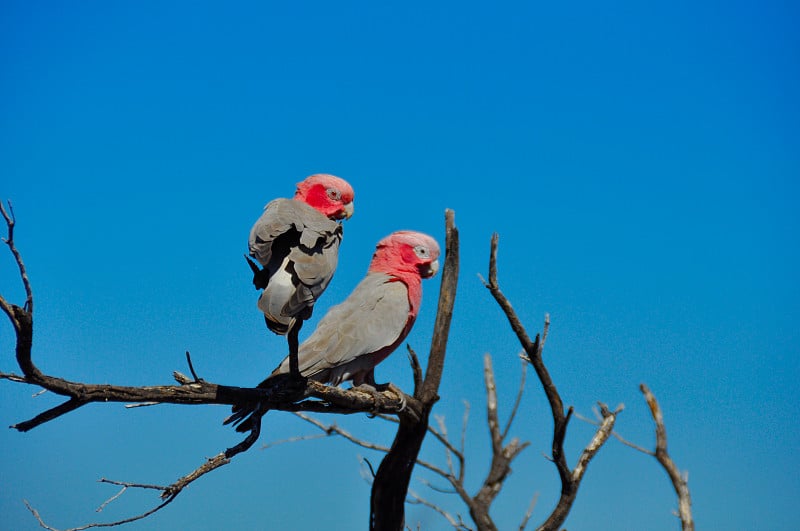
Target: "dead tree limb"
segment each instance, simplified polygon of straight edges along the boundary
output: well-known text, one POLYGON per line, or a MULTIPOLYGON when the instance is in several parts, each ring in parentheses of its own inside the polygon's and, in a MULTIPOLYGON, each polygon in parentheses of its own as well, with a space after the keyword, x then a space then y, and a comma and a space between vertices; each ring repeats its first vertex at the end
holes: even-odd
POLYGON ((7 230, 7 237, 2 238, 3 242, 7 244, 16 262, 26 295, 26 300, 23 307, 30 313, 33 314, 33 294, 30 281, 20 253, 17 249, 14 243, 14 230, 16 222, 13 206, 9 200, 8 205, 8 210, 6 210, 1 200, 0 203, 0 213, 6 222, 7 230))
MULTIPOLYGON (((436 416, 438 428, 428 425, 426 430, 445 447, 447 467, 438 466, 417 458, 416 464, 436 474, 450 484, 452 491, 438 488, 423 480, 428 487, 436 491, 457 494, 467 508, 478 531, 491 531, 497 529, 489 514, 490 506, 502 489, 504 482, 511 473, 511 463, 530 444, 515 438, 505 445, 509 425, 501 432, 498 419, 498 405, 495 380, 490 357, 487 353, 484 360, 484 378, 487 396, 487 422, 492 442, 492 455, 491 464, 481 487, 475 495, 469 493, 465 484, 465 468, 466 458, 464 454, 465 438, 469 404, 465 402, 465 411, 461 433, 460 450, 449 440, 447 428, 443 417, 436 416)), ((363 448, 389 453, 391 449, 374 443, 354 435, 335 424, 326 424, 307 415, 296 413, 299 417, 315 426, 329 436, 338 435, 363 448)), ((420 495, 409 490, 407 502, 425 505, 444 517, 454 528, 462 530, 469 529, 459 516, 455 517, 440 507, 426 500, 420 495)), ((402 422, 393 417, 381 415, 380 418, 392 422, 402 422)), ((525 522, 529 519, 533 506, 533 501, 522 521, 525 522)), ((525 365, 521 365, 522 380, 524 382, 525 365)))
MULTIPOLYGON (((642 382, 640 389, 647 403, 656 427, 656 450, 649 450, 624 438, 616 432, 612 432, 613 436, 626 446, 656 459, 669 476, 677 496, 679 509, 677 515, 681 521, 683 531, 694 531, 694 525, 691 510, 691 499, 688 484, 688 474, 681 473, 667 452, 667 443, 666 430, 661 409, 655 397, 646 385, 642 382)), ((590 424, 599 425, 597 422, 576 414, 578 418, 590 424)))
POLYGON ((492 456, 489 471, 481 487, 476 495, 465 501, 469 507, 470 515, 480 531, 495 531, 497 528, 489 514, 490 507, 496 497, 500 492, 504 483, 511 471, 511 463, 523 449, 529 446, 530 442, 521 442, 518 438, 514 438, 505 446, 504 441, 507 434, 500 431, 496 386, 491 357, 487 353, 484 357, 484 376, 487 399, 487 424, 489 429, 492 449, 492 456))
MULTIPOLYGON (((0 379, 39 386, 61 396, 69 397, 67 401, 44 412, 31 419, 11 426, 20 431, 27 431, 93 402, 114 402, 135 403, 148 402, 182 404, 235 404, 269 402, 269 409, 343 413, 377 412, 398 414, 402 408, 400 397, 390 390, 382 393, 372 394, 326 386, 315 382, 308 382, 299 394, 286 393, 289 378, 276 381, 275 385, 265 389, 244 388, 211 383, 197 377, 187 352, 187 359, 194 379, 190 379, 175 371, 173 375, 180 385, 143 386, 139 387, 75 382, 44 374, 35 364, 32 357, 33 331, 33 295, 22 257, 14 242, 15 218, 0 203, 0 209, 7 226, 7 237, 3 238, 15 259, 26 294, 24 307, 11 304, 0 294, 0 307, 9 319, 16 332, 16 358, 23 375, 0 373, 0 379)), ((407 407, 402 411, 412 418, 417 417, 422 405, 415 398, 406 396, 407 407)))
POLYGON ((656 427, 656 448, 653 454, 667 473, 672 483, 677 496, 679 509, 678 514, 681 521, 683 531, 694 531, 694 524, 691 509, 691 499, 688 484, 688 475, 681 473, 667 451, 667 437, 661 409, 654 395, 646 385, 642 382, 640 389, 648 405, 656 427))
MULTIPOLYGON (((168 505, 191 483, 210 472, 229 463, 232 457, 249 449, 258 438, 260 427, 260 418, 255 428, 241 443, 209 459, 201 466, 167 486, 163 486, 113 481, 102 478, 101 482, 124 486, 122 490, 101 505, 97 512, 101 510, 112 501, 120 497, 128 488, 151 489, 160 490, 161 503, 144 512, 134 516, 110 522, 104 522, 92 523, 68 529, 63 531, 82 531, 88 529, 120 526, 143 519, 159 511, 168 505)), ((38 511, 25 500, 25 505, 36 519, 40 526, 50 531, 60 531, 45 523, 38 511)))
POLYGON ((458 232, 454 222, 454 212, 448 209, 445 214, 446 224, 445 256, 437 314, 425 378, 415 391, 414 397, 422 406, 419 421, 405 415, 400 417, 399 427, 390 451, 381 462, 373 482, 370 504, 370 529, 374 531, 401 531, 404 527, 404 508, 411 476, 423 440, 426 434, 431 410, 438 399, 438 390, 444 366, 446 347, 456 293, 459 266, 458 253, 459 249, 458 232))
POLYGON ((504 313, 524 350, 528 360, 536 372, 550 406, 554 424, 551 451, 552 460, 557 468, 561 483, 561 494, 558 503, 546 521, 539 527, 539 531, 557 531, 566 519, 575 500, 583 476, 590 461, 610 436, 618 413, 622 410, 622 406, 611 412, 605 404, 599 404, 603 418, 593 438, 582 452, 573 470, 568 466, 564 450, 564 442, 568 424, 573 412, 573 407, 564 410, 563 402, 543 361, 542 352, 549 328, 549 315, 546 315, 542 335, 537 334, 534 340, 530 338, 510 303, 500 289, 497 280, 497 257, 498 235, 494 234, 491 240, 488 281, 484 283, 504 313))
MULTIPOLYGON (((7 210, 0 202, 0 211, 7 226, 7 236, 2 239, 9 249, 16 263, 26 296, 23 306, 13 304, 0 294, 0 309, 5 313, 14 329, 16 337, 15 356, 22 375, 0 372, 0 379, 37 386, 67 398, 65 402, 43 412, 31 419, 12 425, 17 431, 25 432, 93 402, 115 402, 137 404, 226 404, 230 405, 268 403, 270 409, 350 414, 355 413, 377 413, 398 415, 409 422, 419 422, 423 414, 427 417, 420 400, 406 395, 402 396, 390 389, 381 393, 368 393, 331 387, 312 381, 305 382, 303 388, 298 391, 291 381, 276 380, 275 385, 265 389, 233 387, 208 382, 198 377, 187 352, 187 361, 193 378, 189 378, 176 371, 173 376, 179 385, 144 386, 140 387, 76 382, 45 374, 35 364, 32 357, 33 337, 33 291, 22 257, 14 242, 15 217, 10 202, 7 210)), ((232 457, 247 450, 255 443, 260 433, 260 419, 256 419, 245 440, 211 458, 196 469, 169 485, 160 488, 162 501, 159 505, 139 515, 114 522, 89 524, 73 529, 78 530, 119 525, 144 518, 168 505, 187 485, 208 473, 230 462, 232 457)), ((52 529, 42 519, 37 511, 25 503, 43 528, 52 529)), ((146 488, 141 485, 130 483, 129 487, 146 488)))

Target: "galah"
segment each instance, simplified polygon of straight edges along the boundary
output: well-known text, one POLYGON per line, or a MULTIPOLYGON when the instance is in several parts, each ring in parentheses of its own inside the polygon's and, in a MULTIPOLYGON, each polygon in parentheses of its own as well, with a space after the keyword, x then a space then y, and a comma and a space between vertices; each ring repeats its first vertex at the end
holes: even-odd
MULTIPOLYGON (((400 345, 408 335, 414 323, 420 307, 422 292, 421 279, 432 277, 438 269, 439 246, 431 236, 411 231, 397 231, 378 242, 366 276, 343 302, 331 308, 319 322, 313 334, 299 346, 298 358, 300 372, 304 377, 335 386, 345 381, 352 381, 354 386, 366 385, 373 389, 385 388, 388 384, 380 385, 375 383, 374 368, 400 345)), ((257 386, 264 389, 291 372, 288 355, 265 381, 257 386)), ((235 405, 232 414, 224 423, 237 423, 256 410, 265 411, 260 404, 248 407, 235 405)), ((249 419, 237 426, 237 431, 249 431, 252 424, 249 419)))
POLYGON ((293 199, 275 199, 266 205, 262 214, 252 227, 249 238, 249 252, 264 268, 260 269, 252 261, 248 260, 254 273, 253 283, 257 289, 263 289, 256 305, 264 314, 267 327, 276 334, 285 335, 298 321, 310 318, 315 303, 325 290, 332 278, 337 265, 339 246, 343 231, 341 223, 337 221, 352 216, 354 193, 352 188, 344 179, 328 174, 314 174, 299 182, 293 199))

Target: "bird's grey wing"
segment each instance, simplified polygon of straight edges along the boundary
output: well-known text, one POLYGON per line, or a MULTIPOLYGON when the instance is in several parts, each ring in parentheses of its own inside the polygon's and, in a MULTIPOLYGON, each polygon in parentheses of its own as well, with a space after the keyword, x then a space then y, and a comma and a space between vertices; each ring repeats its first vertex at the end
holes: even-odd
POLYGON ((340 223, 325 219, 326 224, 317 223, 313 225, 307 224, 304 228, 301 236, 301 244, 290 251, 289 257, 293 264, 294 272, 299 282, 297 289, 287 306, 287 311, 293 313, 306 306, 313 305, 314 301, 323 293, 332 279, 338 263, 338 251, 342 236, 342 227, 340 223), (313 247, 306 247, 302 242, 304 238, 315 241, 313 247), (313 227, 322 226, 321 230, 313 227))
MULTIPOLYGON (((359 358, 373 354, 395 343, 402 334, 408 320, 410 308, 406 286, 401 282, 392 281, 390 276, 380 273, 371 273, 366 276, 345 301, 329 310, 319 323, 314 332, 299 348, 299 363, 301 372, 306 376, 313 377, 355 361, 359 358)), ((281 373, 288 372, 288 358, 274 372, 281 373)))
POLYGON ((272 257, 273 251, 273 243, 280 237, 287 234, 293 229, 302 230, 302 216, 303 210, 297 207, 302 204, 293 200, 280 198, 273 200, 266 205, 263 212, 251 229, 248 243, 250 255, 257 259, 263 267, 268 265, 272 257))

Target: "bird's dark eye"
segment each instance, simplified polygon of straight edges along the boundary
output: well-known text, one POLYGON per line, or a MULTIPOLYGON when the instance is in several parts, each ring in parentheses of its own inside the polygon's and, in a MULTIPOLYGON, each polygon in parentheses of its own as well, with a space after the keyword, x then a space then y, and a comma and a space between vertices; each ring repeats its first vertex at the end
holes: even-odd
POLYGON ((416 246, 415 245, 414 250, 417 256, 421 258, 426 258, 429 256, 429 252, 427 248, 424 246, 419 245, 421 246, 416 246))
POLYGON ((328 190, 327 188, 327 194, 328 198, 334 201, 340 201, 341 199, 341 194, 339 190, 333 188, 329 188, 328 190))

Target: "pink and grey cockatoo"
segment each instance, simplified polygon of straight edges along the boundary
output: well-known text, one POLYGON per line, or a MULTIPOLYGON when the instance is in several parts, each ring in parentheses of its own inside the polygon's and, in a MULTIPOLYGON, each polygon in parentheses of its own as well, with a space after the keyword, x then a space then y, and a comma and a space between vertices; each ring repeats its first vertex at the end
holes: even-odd
POLYGON ((249 240, 249 254, 261 264, 262 270, 248 259, 254 274, 253 282, 256 288, 263 290, 258 301, 258 306, 264 314, 267 327, 276 334, 285 335, 297 322, 310 318, 315 303, 325 290, 332 278, 337 265, 339 246, 343 232, 341 223, 337 221, 352 216, 354 193, 352 188, 344 179, 328 174, 314 174, 299 182, 293 199, 275 199, 266 205, 262 214, 251 229, 249 240))
MULTIPOLYGON (((378 242, 366 276, 344 302, 331 308, 319 322, 313 334, 299 346, 298 360, 300 375, 320 382, 335 385, 351 380, 355 386, 366 384, 373 389, 386 387, 375 383, 374 368, 400 345, 410 332, 420 308, 422 292, 421 279, 432 277, 438 269, 439 246, 431 236, 411 231, 397 231, 378 242)), ((288 355, 266 380, 257 387, 266 388, 290 373, 290 359, 288 355)), ((232 415, 226 419, 225 424, 239 422, 262 405, 248 407, 234 406, 232 415)), ((249 419, 237 426, 237 431, 249 431, 252 424, 249 419)))

